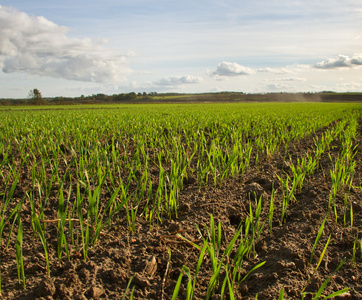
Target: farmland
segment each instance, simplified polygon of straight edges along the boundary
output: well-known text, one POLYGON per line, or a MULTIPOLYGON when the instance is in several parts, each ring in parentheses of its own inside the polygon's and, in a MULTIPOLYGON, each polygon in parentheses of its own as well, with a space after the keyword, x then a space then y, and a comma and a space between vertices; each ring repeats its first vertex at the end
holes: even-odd
POLYGON ((362 247, 362 105, 356 103, 214 103, 210 104, 150 104, 56 107, 33 107, 28 109, 0 111, 0 257, 1 299, 131 299, 293 299, 311 299, 331 295, 346 299, 362 299, 362 247))

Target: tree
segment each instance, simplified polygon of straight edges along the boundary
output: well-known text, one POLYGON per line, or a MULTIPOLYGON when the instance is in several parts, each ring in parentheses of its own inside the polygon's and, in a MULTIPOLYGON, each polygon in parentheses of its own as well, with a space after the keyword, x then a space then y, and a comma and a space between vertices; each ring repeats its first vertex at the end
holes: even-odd
POLYGON ((136 100, 137 98, 137 94, 134 92, 132 92, 125 95, 125 100, 129 101, 129 100, 133 101, 131 100, 136 100))
POLYGON ((41 92, 37 89, 34 89, 29 92, 29 97, 33 102, 34 104, 38 105, 42 103, 43 102, 42 100, 42 96, 41 92))

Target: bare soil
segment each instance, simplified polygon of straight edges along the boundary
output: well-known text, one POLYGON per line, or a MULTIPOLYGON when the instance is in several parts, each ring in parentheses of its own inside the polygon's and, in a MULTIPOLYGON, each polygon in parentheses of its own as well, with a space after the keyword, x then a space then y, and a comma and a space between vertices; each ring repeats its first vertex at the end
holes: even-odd
MULTIPOLYGON (((222 243, 224 248, 235 233, 237 227, 249 215, 249 200, 252 196, 250 191, 259 191, 263 197, 262 222, 266 219, 269 212, 269 203, 273 186, 276 190, 274 219, 272 234, 267 223, 256 246, 256 256, 243 262, 245 274, 260 262, 267 261, 264 265, 251 274, 235 292, 236 299, 255 299, 257 293, 259 299, 277 299, 280 291, 285 290, 285 299, 301 299, 300 294, 312 275, 329 235, 331 239, 322 263, 305 290, 316 293, 322 284, 333 272, 345 257, 345 264, 333 277, 326 289, 324 295, 349 287, 349 292, 337 299, 362 299, 362 272, 361 245, 357 244, 356 259, 352 262, 353 248, 357 230, 362 232, 362 197, 361 192, 362 178, 362 148, 360 144, 356 158, 357 164, 352 187, 348 194, 348 203, 353 206, 354 223, 351 231, 349 218, 343 225, 343 205, 346 189, 340 192, 337 199, 338 222, 334 221, 334 212, 330 211, 330 217, 326 224, 311 265, 309 265, 313 245, 321 224, 328 212, 328 203, 331 185, 330 170, 332 166, 328 153, 333 159, 338 155, 341 144, 336 139, 329 151, 322 156, 318 170, 306 181, 302 190, 295 193, 296 201, 289 206, 286 223, 280 224, 281 215, 282 195, 277 176, 292 175, 284 159, 286 153, 295 161, 314 146, 313 135, 288 146, 287 152, 283 147, 269 160, 265 159, 250 168, 241 179, 232 179, 217 187, 210 184, 199 189, 196 182, 196 174, 190 174, 179 197, 178 215, 169 219, 165 216, 162 223, 151 225, 138 215, 136 222, 136 232, 131 232, 127 225, 126 212, 120 212, 113 220, 108 230, 103 231, 95 248, 90 248, 86 262, 80 250, 72 249, 70 262, 64 254, 62 265, 57 259, 57 222, 47 223, 47 241, 50 253, 50 276, 46 276, 46 265, 43 247, 38 236, 34 236, 30 222, 31 209, 25 201, 21 214, 23 222, 24 236, 23 250, 26 281, 26 291, 18 281, 15 253, 16 233, 11 237, 9 249, 5 250, 4 241, 0 253, 2 299, 121 299, 131 278, 133 278, 130 288, 135 287, 133 299, 171 299, 177 279, 184 264, 194 272, 200 252, 196 247, 180 238, 178 233, 198 245, 203 243, 195 224, 200 227, 209 226, 211 213, 222 226, 222 243), (169 248, 172 252, 169 262, 169 248)), ((205 299, 208 282, 212 274, 208 255, 206 255, 197 279, 195 299, 205 299)), ((57 216, 57 187, 54 186, 45 214, 48 220, 55 220, 57 216)), ((31 170, 25 170, 14 197, 18 202, 30 184, 31 170)), ((180 290, 179 299, 185 299, 186 275, 180 290)), ((356 143, 361 143, 361 126, 356 143)), ((220 287, 212 298, 219 299, 220 287)), ((156 170, 153 175, 157 182, 158 175, 156 170)), ((104 201, 108 195, 104 191, 104 201)), ((4 231, 3 236, 7 236, 8 232, 4 231)))

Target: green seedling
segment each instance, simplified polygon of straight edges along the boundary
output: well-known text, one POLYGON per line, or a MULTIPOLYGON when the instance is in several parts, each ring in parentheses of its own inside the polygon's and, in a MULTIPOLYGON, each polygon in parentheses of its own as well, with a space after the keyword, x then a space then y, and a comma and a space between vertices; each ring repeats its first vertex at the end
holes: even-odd
POLYGON ((326 216, 323 221, 320 227, 315 241, 313 247, 310 260, 309 264, 310 263, 311 265, 314 256, 314 252, 317 245, 323 232, 326 220, 327 220, 327 216, 326 216))
POLYGON ((24 267, 23 254, 22 249, 23 251, 23 235, 22 222, 20 216, 18 219, 18 232, 16 246, 16 260, 17 264, 18 280, 20 285, 21 280, 23 282, 23 286, 24 290, 26 288, 25 275, 24 267))
POLYGON ((310 283, 318 269, 322 261, 327 249, 328 245, 330 241, 331 235, 330 235, 322 252, 317 265, 308 281, 305 287, 304 288, 303 287, 302 294, 304 291, 310 283))

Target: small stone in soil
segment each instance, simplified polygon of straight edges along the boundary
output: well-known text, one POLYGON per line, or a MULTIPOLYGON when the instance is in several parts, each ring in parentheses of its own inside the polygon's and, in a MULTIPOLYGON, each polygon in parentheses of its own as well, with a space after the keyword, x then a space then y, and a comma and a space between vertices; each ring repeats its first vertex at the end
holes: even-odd
POLYGON ((146 274, 150 277, 153 277, 157 270, 157 263, 154 255, 151 260, 147 262, 144 270, 145 274, 146 274))
POLYGON ((103 296, 104 291, 102 287, 100 287, 94 286, 93 288, 92 286, 88 292, 89 295, 93 298, 99 298, 102 294, 103 296))

